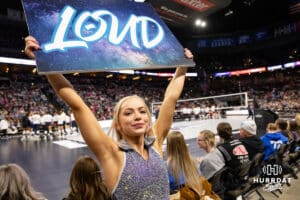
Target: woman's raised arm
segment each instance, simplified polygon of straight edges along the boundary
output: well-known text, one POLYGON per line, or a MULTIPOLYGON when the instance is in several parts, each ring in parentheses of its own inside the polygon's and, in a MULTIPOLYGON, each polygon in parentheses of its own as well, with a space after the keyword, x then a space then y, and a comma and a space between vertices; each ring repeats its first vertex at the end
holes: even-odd
MULTIPOLYGON (((186 67, 178 67, 173 78, 170 82, 167 88, 165 93, 163 102, 160 108, 159 114, 158 118, 153 127, 153 130, 156 136, 157 146, 158 150, 161 151, 162 146, 163 142, 169 131, 172 125, 174 112, 177 100, 178 100, 182 92, 185 80, 185 76, 187 69, 186 67)), ((190 59, 193 59, 193 56, 191 52, 187 49, 185 49, 185 56, 190 59)))
MULTIPOLYGON (((47 79, 58 96, 60 96, 65 103, 70 106, 73 112, 81 133, 88 146, 92 150, 99 160, 101 164, 106 163, 108 156, 112 160, 117 154, 118 148, 117 144, 108 136, 106 134, 101 127, 93 113, 74 89, 70 82, 61 74, 50 74, 52 75, 47 75, 47 79)), ((35 57, 33 51, 41 49, 38 43, 33 37, 29 36, 25 39, 26 45, 25 52, 29 57, 33 58, 35 57)))

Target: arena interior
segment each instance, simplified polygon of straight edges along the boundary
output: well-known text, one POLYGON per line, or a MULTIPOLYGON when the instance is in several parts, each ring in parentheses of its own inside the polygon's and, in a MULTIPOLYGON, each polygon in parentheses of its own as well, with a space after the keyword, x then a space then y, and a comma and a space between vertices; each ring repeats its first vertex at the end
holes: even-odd
MULTIPOLYGON (((197 143, 197 137, 200 131, 207 129, 217 134, 217 123, 227 122, 232 125, 234 136, 238 139, 241 123, 246 120, 253 120, 257 126, 257 136, 261 137, 266 133, 267 124, 279 119, 292 122, 300 111, 300 4, 299 0, 282 1, 260 0, 230 0, 226 1, 210 0, 220 8, 202 13, 183 6, 182 10, 188 17, 187 21, 175 22, 158 12, 183 46, 189 48, 194 55, 195 67, 189 68, 183 91, 176 107, 172 129, 183 133, 191 155, 196 158, 203 156, 207 153, 200 149, 197 143), (197 26, 193 22, 198 16, 205 21, 205 25, 197 26)), ((73 165, 79 156, 88 155, 95 158, 82 138, 71 110, 54 92, 44 76, 39 74, 34 62, 24 54, 24 38, 29 35, 22 7, 21 0, 8 0, 1 3, 0 14, 0 142, 0 164, 16 163, 23 167, 29 175, 33 186, 50 200, 62 199, 67 194, 70 174, 73 165)), ((113 109, 118 100, 129 94, 135 94, 144 98, 151 109, 154 122, 167 85, 176 69, 159 69, 154 70, 133 70, 129 73, 105 72, 73 73, 65 75, 70 81, 93 112, 104 129, 109 129, 113 114, 113 109)), ((293 171, 287 172, 283 176, 292 177, 291 183, 283 184, 281 188, 270 192, 265 190, 265 185, 260 184, 238 195, 237 199, 297 199, 299 195, 297 175, 300 168, 298 160, 291 162, 286 161, 293 171)), ((164 5, 159 1, 145 0, 159 11, 164 5)), ((300 122, 297 129, 296 141, 300 143, 300 122)), ((217 143, 221 139, 217 135, 217 143)), ((291 152, 285 152, 286 157, 291 152)))

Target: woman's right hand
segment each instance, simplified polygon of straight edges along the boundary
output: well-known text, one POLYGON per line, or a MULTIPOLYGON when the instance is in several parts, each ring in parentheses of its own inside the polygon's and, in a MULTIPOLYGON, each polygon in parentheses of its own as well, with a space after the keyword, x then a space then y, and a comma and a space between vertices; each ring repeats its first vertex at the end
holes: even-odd
POLYGON ((27 36, 25 39, 25 47, 24 51, 27 56, 33 59, 35 58, 34 51, 39 50, 41 50, 41 48, 38 42, 35 38, 31 36, 27 36))

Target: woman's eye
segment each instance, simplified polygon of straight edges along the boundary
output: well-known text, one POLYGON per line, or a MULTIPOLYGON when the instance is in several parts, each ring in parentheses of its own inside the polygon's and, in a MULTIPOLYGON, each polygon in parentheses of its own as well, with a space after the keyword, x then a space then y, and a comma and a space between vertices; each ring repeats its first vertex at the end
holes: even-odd
POLYGON ((145 110, 141 110, 140 113, 145 114, 147 112, 145 110))
POLYGON ((127 116, 131 114, 131 112, 125 112, 124 114, 127 116))

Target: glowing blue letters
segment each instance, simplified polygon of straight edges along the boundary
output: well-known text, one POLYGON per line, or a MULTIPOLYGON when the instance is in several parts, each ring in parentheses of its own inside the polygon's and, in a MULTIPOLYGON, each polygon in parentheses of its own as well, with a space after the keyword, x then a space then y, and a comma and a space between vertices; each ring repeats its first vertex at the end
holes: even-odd
POLYGON ((93 12, 84 11, 75 18, 76 10, 70 6, 65 6, 60 16, 60 20, 52 36, 51 42, 42 45, 42 50, 46 53, 58 50, 59 51, 64 51, 69 48, 83 47, 88 49, 88 42, 94 42, 99 40, 107 34, 107 38, 109 42, 115 45, 120 45, 128 33, 130 33, 130 39, 133 46, 137 48, 141 48, 141 46, 138 39, 137 32, 138 25, 140 24, 140 39, 144 47, 149 49, 158 45, 164 39, 164 31, 160 24, 150 17, 144 16, 137 16, 132 14, 119 34, 119 20, 114 14, 106 10, 97 10, 93 12), (155 25, 157 32, 155 37, 149 38, 148 29, 149 23, 151 26, 155 25), (75 40, 67 40, 68 31, 72 26, 74 35, 78 38, 75 40), (102 16, 109 16, 111 22, 110 27, 102 16), (90 23, 89 19, 91 21, 97 22, 97 27, 94 23, 90 23), (109 26, 111 30, 107 30, 109 26))

